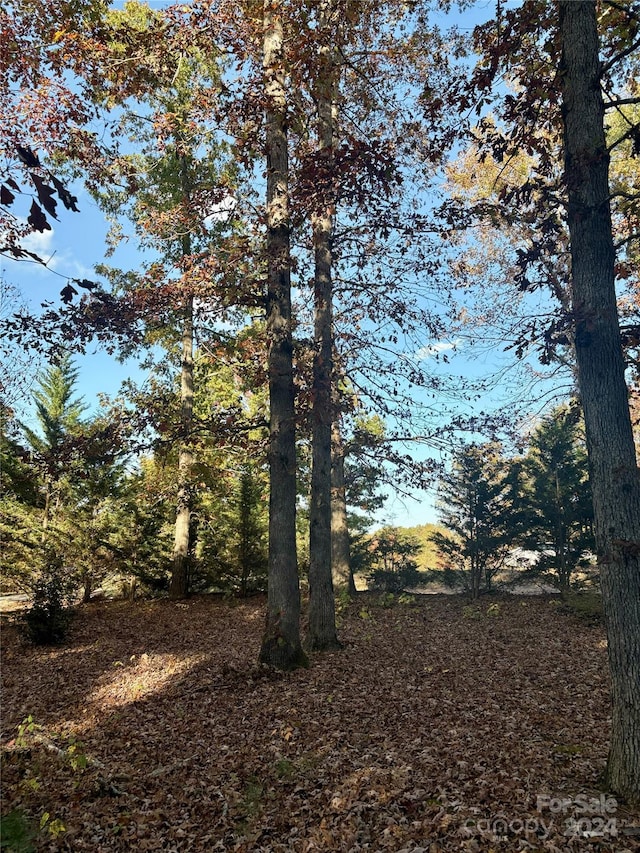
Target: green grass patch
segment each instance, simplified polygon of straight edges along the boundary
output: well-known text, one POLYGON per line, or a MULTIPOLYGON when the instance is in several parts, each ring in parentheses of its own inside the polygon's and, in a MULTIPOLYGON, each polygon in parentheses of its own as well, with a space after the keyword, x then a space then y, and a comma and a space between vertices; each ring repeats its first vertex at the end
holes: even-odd
POLYGON ((585 592, 568 593, 563 596, 563 609, 568 612, 587 622, 598 624, 604 621, 602 598, 601 594, 589 591, 585 592))

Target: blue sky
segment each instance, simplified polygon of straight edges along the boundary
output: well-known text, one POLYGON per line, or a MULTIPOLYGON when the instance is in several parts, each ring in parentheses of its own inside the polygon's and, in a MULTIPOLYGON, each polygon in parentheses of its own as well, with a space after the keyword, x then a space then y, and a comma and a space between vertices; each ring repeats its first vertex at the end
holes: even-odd
MULTIPOLYGON (((3 259, 3 278, 8 285, 19 288, 22 302, 36 313, 44 301, 60 304, 59 294, 68 277, 96 280, 94 266, 104 260, 105 238, 108 226, 100 210, 80 185, 75 185, 72 190, 78 197, 79 214, 62 209, 58 221, 51 220, 52 230, 34 234, 25 241, 24 246, 47 262, 47 269, 36 263, 3 259)), ((85 356, 75 359, 79 370, 78 392, 90 406, 88 414, 98 411, 98 393, 116 394, 122 381, 133 374, 139 373, 136 362, 121 364, 96 346, 90 348, 85 356)), ((139 261, 135 251, 124 248, 119 254, 118 261, 126 268, 135 267, 139 261)), ((28 416, 29 408, 28 401, 18 402, 18 412, 24 407, 24 415, 28 416)))
MULTIPOLYGON (((34 310, 44 301, 59 302, 59 293, 65 282, 63 277, 96 279, 94 266, 103 261, 107 224, 96 204, 80 185, 76 184, 72 189, 78 197, 79 214, 61 210, 59 221, 53 223, 52 231, 30 237, 27 247, 48 261, 49 270, 30 263, 4 260, 3 277, 6 282, 19 288, 23 299, 34 310)), ((98 394, 116 395, 123 380, 130 377, 141 383, 147 376, 139 369, 136 360, 121 364, 97 348, 90 348, 86 355, 76 361, 79 371, 78 391, 89 405, 89 414, 98 410, 98 394)), ((495 347, 489 346, 472 353, 463 339, 456 338, 442 341, 425 340, 420 355, 423 360, 436 363, 438 356, 447 355, 450 359, 450 365, 439 369, 474 377, 495 370, 500 361, 511 361, 495 347)), ((380 515, 381 522, 405 525, 436 521, 432 494, 416 493, 417 500, 411 501, 392 495, 380 515)), ((453 18, 464 29, 470 29, 477 23, 495 13, 495 0, 476 3, 471 12, 443 17, 443 23, 451 23, 453 18)), ((141 260, 133 245, 124 243, 110 262, 124 269, 135 269, 141 260)), ((480 399, 466 407, 479 411, 497 403, 506 393, 506 386, 496 388, 489 399, 480 399)), ((406 445, 406 451, 422 458, 432 453, 422 446, 411 443, 406 445)), ((37 363, 28 357, 24 368, 29 377, 35 378, 37 363)), ((21 417, 29 420, 29 404, 18 401, 16 408, 21 417)), ((440 458, 440 451, 434 451, 435 458, 440 458)), ((151 3, 158 6, 166 3, 151 3)))

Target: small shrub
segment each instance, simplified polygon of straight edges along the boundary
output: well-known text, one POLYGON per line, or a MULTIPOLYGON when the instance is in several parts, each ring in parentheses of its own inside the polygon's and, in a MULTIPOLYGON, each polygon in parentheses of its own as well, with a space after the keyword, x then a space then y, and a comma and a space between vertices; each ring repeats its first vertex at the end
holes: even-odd
POLYGON ((51 815, 46 811, 42 816, 40 822, 40 830, 42 831, 46 829, 48 833, 52 838, 57 839, 62 834, 66 832, 66 828, 63 822, 58 818, 51 820, 51 815))
POLYGON ((81 772, 87 769, 89 762, 84 750, 84 744, 71 736, 68 740, 68 745, 66 749, 66 755, 73 772, 81 772))
POLYGON ((250 777, 244 788, 244 794, 242 803, 245 814, 247 818, 255 817, 261 809, 265 792, 264 784, 254 777, 250 777))
POLYGON ((341 587, 336 591, 335 598, 335 604, 336 626, 341 627, 344 617, 344 616, 352 602, 352 598, 347 587, 341 587))
POLYGON ((27 637, 36 645, 50 645, 62 642, 66 637, 73 614, 71 606, 75 591, 75 583, 65 573, 60 557, 50 552, 46 555, 44 568, 39 579, 35 582, 32 606, 24 613, 23 622, 27 637))
POLYGON ((36 834, 32 825, 21 810, 15 809, 0 818, 0 849, 9 853, 32 853, 35 849, 33 842, 36 834))
POLYGON ((464 572, 447 566, 440 573, 442 583, 450 589, 465 589, 466 585, 466 578, 464 572))
POLYGON ((294 775, 295 767, 292 761, 286 758, 281 758, 275 762, 275 772, 278 779, 286 781, 290 781, 294 775))
POLYGON ((41 730, 42 727, 34 721, 32 715, 28 715, 17 727, 16 745, 20 748, 27 748, 29 736, 41 730))
POLYGON ((416 586, 420 583, 421 577, 419 571, 412 566, 395 571, 381 569, 370 572, 367 580, 369 590, 379 592, 398 594, 402 593, 406 588, 410 588, 416 586))
POLYGON ((465 605, 462 609, 462 614, 465 619, 471 619, 478 620, 483 618, 484 614, 479 605, 475 604, 465 605))
POLYGON ((386 592, 381 595, 377 600, 378 605, 384 608, 388 608, 392 607, 396 604, 397 598, 395 594, 391 592, 386 592))

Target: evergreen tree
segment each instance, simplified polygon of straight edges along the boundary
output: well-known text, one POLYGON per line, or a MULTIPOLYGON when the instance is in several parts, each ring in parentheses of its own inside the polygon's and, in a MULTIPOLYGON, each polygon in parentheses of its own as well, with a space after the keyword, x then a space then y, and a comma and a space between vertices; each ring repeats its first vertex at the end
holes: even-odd
POLYGON ((356 595, 354 575, 367 573, 373 566, 369 532, 376 511, 382 508, 386 499, 379 489, 386 476, 380 453, 380 441, 384 438, 385 428, 383 420, 378 416, 360 416, 355 419, 351 433, 342 443, 340 431, 336 431, 336 439, 340 441, 334 452, 334 482, 341 487, 341 493, 336 490, 334 502, 335 532, 336 547, 334 554, 336 566, 341 565, 341 585, 347 587, 350 595, 356 595))
POLYGON ((33 455, 35 465, 40 470, 43 482, 42 542, 46 540, 47 530, 54 508, 60 505, 64 474, 70 464, 74 454, 74 438, 80 427, 82 414, 87 408, 82 399, 75 396, 78 373, 69 355, 64 355, 58 363, 47 368, 39 380, 37 389, 33 395, 36 407, 36 418, 39 430, 33 429, 25 424, 21 426, 33 455))
POLYGON ((398 593, 419 583, 419 576, 417 559, 422 547, 415 537, 398 528, 387 526, 376 532, 367 542, 366 557, 369 565, 368 576, 369 589, 398 593))
POLYGON ((462 582, 474 600, 481 592, 490 590, 492 577, 501 569, 514 539, 513 519, 509 468, 498 443, 470 444, 461 450, 455 458, 450 473, 441 480, 439 488, 440 523, 451 532, 447 534, 436 532, 431 538, 440 551, 445 569, 462 582))
POLYGON ((577 410, 569 405, 557 408, 537 426, 531 437, 529 450, 522 464, 524 483, 523 505, 526 521, 523 545, 540 553, 538 568, 551 573, 553 580, 565 591, 569 589, 572 576, 578 567, 589 565, 589 553, 594 547, 592 526, 593 510, 582 424, 577 410))
POLYGON ((332 578, 334 590, 346 589, 349 595, 354 596, 356 592, 351 556, 346 494, 345 465, 345 447, 342 435, 340 419, 337 415, 332 423, 331 506, 331 552, 332 578))
POLYGON ((64 522, 70 534, 68 547, 65 554, 83 588, 83 601, 88 601, 93 590, 114 567, 114 554, 110 546, 111 541, 121 526, 127 523, 122 513, 127 483, 123 444, 114 426, 107 417, 97 417, 82 425, 77 436, 74 456, 69 472, 69 483, 67 505, 65 509, 64 522))
POLYGON ((29 450, 20 443, 18 434, 19 426, 11 409, 0 402, 0 471, 2 475, 0 479, 0 493, 2 497, 10 496, 28 505, 36 506, 38 499, 38 488, 37 475, 29 461, 29 450))
POLYGON ((267 524, 264 516, 263 485, 247 463, 240 473, 237 489, 238 533, 238 561, 241 595, 245 596, 253 591, 265 589, 268 565, 267 542, 267 524))
MULTIPOLYGON (((112 168, 118 176, 118 185, 127 185, 135 173, 135 191, 104 188, 96 196, 119 230, 124 214, 133 224, 141 247, 153 251, 153 258, 140 273, 126 275, 109 269, 114 285, 140 305, 152 304, 151 311, 137 309, 146 321, 147 342, 162 343, 180 366, 180 408, 176 430, 178 450, 176 510, 170 596, 177 599, 188 595, 196 526, 192 519, 196 491, 194 477, 198 451, 194 421, 194 385, 196 377, 195 333, 203 331, 198 314, 210 313, 222 320, 224 312, 221 302, 230 301, 227 290, 221 300, 215 290, 221 274, 208 259, 220 253, 230 203, 231 168, 222 163, 223 146, 217 129, 207 116, 202 104, 212 105, 219 93, 219 68, 215 54, 207 55, 193 43, 188 50, 168 39, 166 44, 154 47, 163 53, 162 62, 150 51, 145 57, 143 82, 137 79, 142 69, 132 67, 130 84, 136 92, 137 108, 123 111, 119 127, 137 147, 135 153, 117 156, 112 168)), ((109 49, 117 54, 125 50, 127 37, 142 41, 159 27, 163 15, 142 3, 128 2, 122 10, 110 10, 105 19, 113 36, 109 49)), ((127 86, 119 90, 118 72, 108 65, 105 71, 110 83, 109 97, 125 102, 131 94, 127 86)))
POLYGON ((32 574, 35 553, 39 548, 41 525, 39 521, 41 498, 39 473, 30 462, 30 453, 20 440, 18 432, 19 427, 10 409, 0 404, 0 550, 2 556, 2 582, 8 591, 27 588, 32 574))

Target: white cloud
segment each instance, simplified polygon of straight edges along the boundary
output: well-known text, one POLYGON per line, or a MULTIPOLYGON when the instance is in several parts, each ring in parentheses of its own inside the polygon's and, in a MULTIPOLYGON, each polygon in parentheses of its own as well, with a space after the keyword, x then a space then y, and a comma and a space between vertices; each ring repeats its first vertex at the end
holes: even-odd
POLYGON ((420 348, 416 353, 415 356, 418 360, 423 361, 433 357, 436 357, 443 352, 458 350, 462 343, 462 339, 458 338, 453 341, 443 341, 420 348))
POLYGON ((68 251, 55 256, 56 264, 56 268, 65 275, 74 278, 81 279, 86 278, 92 280, 96 278, 96 274, 94 269, 78 260, 72 253, 68 251))
POLYGON ((54 229, 42 232, 34 232, 24 237, 21 241, 21 247, 27 251, 32 252, 37 255, 45 261, 53 254, 54 250, 53 245, 54 229))
POLYGON ((230 194, 224 197, 221 201, 214 205, 211 214, 204 218, 204 223, 207 228, 213 228, 215 225, 228 222, 237 207, 237 200, 230 194))
MULTIPOLYGON (((22 248, 37 255, 44 263, 47 269, 58 272, 67 277, 80 279, 85 278, 91 279, 95 278, 95 271, 75 257, 73 252, 68 249, 59 252, 55 246, 55 229, 43 232, 34 232, 24 237, 20 244, 22 248)), ((45 267, 38 267, 42 272, 46 273, 45 267)))

